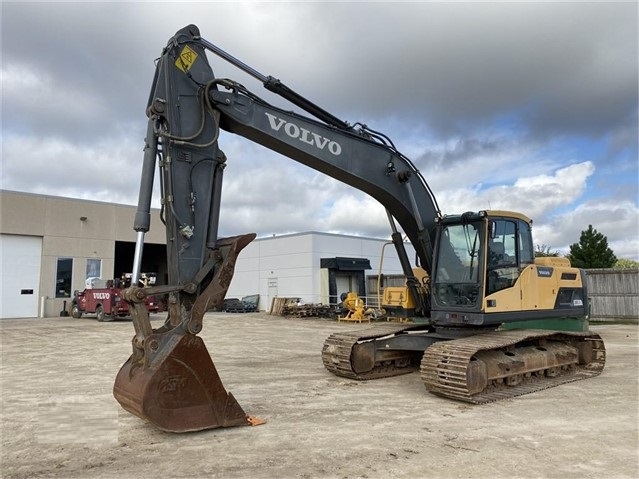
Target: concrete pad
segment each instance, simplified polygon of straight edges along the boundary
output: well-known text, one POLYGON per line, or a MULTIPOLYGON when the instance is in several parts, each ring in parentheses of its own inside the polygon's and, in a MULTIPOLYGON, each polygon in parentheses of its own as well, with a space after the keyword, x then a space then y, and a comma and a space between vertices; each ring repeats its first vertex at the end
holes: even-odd
MULTIPOLYGON (((443 399, 426 393, 417 374, 359 383, 332 375, 323 368, 320 352, 324 340, 331 332, 370 327, 315 319, 285 319, 260 313, 240 314, 210 313, 205 316, 203 338, 227 389, 233 393, 247 413, 267 419, 267 425, 213 430, 186 434, 165 434, 121 409, 110 393, 116 373, 130 354, 133 325, 127 320, 102 324, 91 318, 62 318, 1 320, 2 478, 58 477, 65 478, 129 477, 133 478, 182 477, 255 478, 529 478, 639 478, 638 375, 639 346, 636 325, 605 325, 591 327, 604 338, 609 356, 602 376, 479 407, 443 399)), ((162 324, 161 314, 153 320, 155 328, 162 324)))

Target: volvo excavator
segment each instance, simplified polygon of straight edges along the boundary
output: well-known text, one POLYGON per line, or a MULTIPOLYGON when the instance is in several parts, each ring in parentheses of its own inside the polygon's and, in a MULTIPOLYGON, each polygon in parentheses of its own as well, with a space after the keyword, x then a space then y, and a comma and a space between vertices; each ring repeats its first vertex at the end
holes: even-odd
POLYGON ((531 392, 600 374, 605 364, 605 348, 600 335, 587 331, 521 328, 541 319, 559 323, 587 318, 588 302, 584 273, 562 258, 534 258, 530 218, 517 212, 485 210, 448 215, 441 214, 434 195, 417 166, 397 149, 390 138, 362 124, 345 122, 305 98, 272 76, 265 76, 201 37, 196 25, 188 25, 171 38, 158 59, 146 112, 148 119, 138 205, 134 223, 136 235, 132 285, 124 294, 132 306, 134 331, 131 355, 117 374, 113 394, 123 408, 165 431, 184 432, 220 427, 257 424, 260 420, 246 414, 231 393, 226 391, 200 336, 205 311, 222 306, 239 252, 257 236, 253 233, 227 238, 218 237, 223 173, 228 160, 218 144, 220 130, 237 134, 366 193, 386 207, 390 231, 405 277, 414 323, 381 323, 353 332, 339 332, 326 339, 320 355, 327 370, 339 376, 356 379, 375 379, 419 370, 427 391, 444 397, 479 404, 531 392), (166 228, 168 285, 137 288, 145 236, 149 228, 155 166, 159 167, 162 220, 166 228), (300 114, 271 105, 235 80, 215 77, 206 55, 209 51, 261 82, 264 87, 305 112, 300 114), (145 295, 167 294, 167 321, 153 330, 144 303, 145 295), (416 265, 411 264, 402 235, 406 236, 416 252, 416 265))

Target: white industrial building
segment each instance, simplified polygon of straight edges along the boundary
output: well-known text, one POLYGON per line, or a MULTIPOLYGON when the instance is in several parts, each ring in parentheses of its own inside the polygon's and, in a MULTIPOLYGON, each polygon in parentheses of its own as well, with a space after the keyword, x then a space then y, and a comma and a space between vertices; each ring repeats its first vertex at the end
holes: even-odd
MULTIPOLYGON (((93 276, 109 279, 119 277, 131 268, 136 234, 132 228, 136 207, 125 205, 0 190, 0 318, 58 316, 64 308, 69 308, 73 290, 83 289, 87 278, 93 276)), ((239 297, 260 294, 260 310, 268 310, 273 297, 296 297, 307 303, 335 304, 343 292, 352 291, 375 297, 380 260, 384 255, 382 271, 386 278, 401 277, 401 270, 394 247, 384 240, 318 232, 305 232, 256 239, 242 251, 236 264, 236 273, 226 297, 239 297)), ((157 273, 158 284, 166 284, 166 265, 165 232, 156 209, 152 214, 151 230, 147 235, 142 270, 157 273)), ((414 254, 412 248, 407 246, 409 257, 414 254)))
MULTIPOLYGON (((385 240, 319 232, 307 232, 255 239, 244 249, 237 260, 234 277, 226 297, 241 297, 256 294, 260 295, 259 310, 269 310, 273 297, 289 297, 298 298, 305 303, 337 304, 341 294, 351 291, 357 292, 361 297, 368 296, 375 302, 377 278, 380 268, 386 279, 401 276, 402 272, 394 246, 385 240)), ((408 244, 409 254, 415 250, 408 244)))

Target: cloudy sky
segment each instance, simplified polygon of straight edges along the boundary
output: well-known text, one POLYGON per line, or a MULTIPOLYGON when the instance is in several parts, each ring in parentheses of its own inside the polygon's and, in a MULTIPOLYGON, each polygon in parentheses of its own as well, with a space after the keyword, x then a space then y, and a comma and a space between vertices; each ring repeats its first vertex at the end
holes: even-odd
MULTIPOLYGON (((175 31, 190 23, 198 25, 204 37, 265 75, 272 75, 345 121, 363 123, 390 136, 397 147, 419 167, 446 214, 490 208, 518 210, 533 218, 535 243, 565 253, 589 224, 605 235, 617 256, 639 260, 638 63, 638 14, 636 2, 375 3, 295 3, 51 2, 2 2, 2 189, 130 204, 136 204, 146 123, 145 110, 156 58, 175 31)), ((237 136, 223 133, 219 141, 227 156, 221 230, 224 235, 255 231, 259 236, 313 230, 387 238, 390 232, 383 208, 359 192, 237 136)), ((259 95, 282 106, 256 82, 216 57, 209 57, 216 76, 236 79, 259 95)))

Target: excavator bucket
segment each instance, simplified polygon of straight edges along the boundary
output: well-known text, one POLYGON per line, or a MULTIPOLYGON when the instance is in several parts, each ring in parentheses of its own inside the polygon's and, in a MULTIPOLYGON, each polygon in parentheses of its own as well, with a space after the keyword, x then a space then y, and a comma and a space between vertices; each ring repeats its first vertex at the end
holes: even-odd
POLYGON ((141 418, 147 420, 162 430, 172 432, 186 432, 221 427, 248 425, 253 423, 235 399, 232 394, 226 391, 202 339, 190 333, 172 330, 168 333, 150 335, 148 339, 149 349, 145 354, 146 364, 139 364, 133 354, 121 368, 116 378, 113 391, 115 397, 124 409, 141 418))
MULTIPOLYGON (((262 420, 247 416, 232 394, 226 391, 203 341, 196 333, 201 330, 203 316, 208 306, 215 306, 222 302, 231 279, 235 261, 240 250, 254 238, 254 234, 219 240, 219 248, 223 260, 211 282, 197 298, 186 321, 167 321, 163 327, 153 330, 143 301, 149 291, 154 292, 153 288, 145 289, 132 287, 124 291, 125 299, 133 306, 132 316, 137 335, 133 339, 133 353, 117 374, 113 390, 114 396, 124 409, 137 416, 148 421, 160 429, 169 432, 186 432, 221 427, 263 424, 262 420)), ((169 312, 179 316, 170 304, 169 312)))

